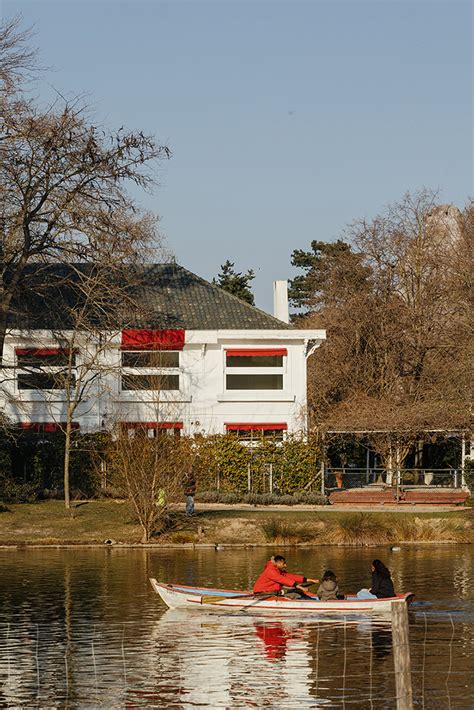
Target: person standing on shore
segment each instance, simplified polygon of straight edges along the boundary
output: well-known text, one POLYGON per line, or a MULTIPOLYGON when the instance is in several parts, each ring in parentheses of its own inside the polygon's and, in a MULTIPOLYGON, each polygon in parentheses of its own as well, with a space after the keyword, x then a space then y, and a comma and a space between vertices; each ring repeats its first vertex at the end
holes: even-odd
POLYGON ((184 493, 186 500, 186 515, 195 515, 195 510, 194 499, 196 492, 196 481, 194 473, 192 467, 190 467, 184 479, 184 493))

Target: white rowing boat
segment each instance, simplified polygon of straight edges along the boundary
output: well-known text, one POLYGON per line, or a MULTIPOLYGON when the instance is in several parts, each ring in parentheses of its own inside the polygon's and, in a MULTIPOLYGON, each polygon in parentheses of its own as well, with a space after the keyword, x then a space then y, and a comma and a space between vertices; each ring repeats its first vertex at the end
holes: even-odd
POLYGON ((242 610, 255 612, 286 613, 303 612, 312 614, 325 612, 356 613, 389 612, 393 603, 400 604, 405 604, 413 598, 413 594, 409 592, 385 599, 360 599, 355 595, 346 595, 344 599, 321 601, 316 595, 308 593, 306 598, 293 599, 278 595, 256 596, 251 592, 245 592, 237 590, 228 590, 160 583, 154 578, 149 579, 155 591, 170 609, 242 610))

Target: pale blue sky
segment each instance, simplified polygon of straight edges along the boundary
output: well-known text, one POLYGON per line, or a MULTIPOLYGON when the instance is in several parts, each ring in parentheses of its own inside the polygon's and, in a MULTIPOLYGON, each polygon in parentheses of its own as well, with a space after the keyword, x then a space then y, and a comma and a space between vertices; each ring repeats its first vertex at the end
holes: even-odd
POLYGON ((23 14, 25 24, 34 24, 43 63, 55 69, 45 78, 64 94, 86 93, 100 120, 111 127, 127 126, 153 133, 172 148, 174 158, 160 169, 158 193, 142 198, 142 204, 160 213, 162 230, 179 263, 210 279, 228 257, 242 270, 254 267, 257 304, 271 310, 271 280, 291 277, 290 251, 307 246, 312 239, 335 239, 353 218, 376 215, 386 203, 399 199, 405 191, 423 187, 440 188, 443 201, 464 204, 472 189, 472 3, 453 0, 345 2, 252 1, 190 2, 135 2, 67 0, 59 2, 2 0, 3 15, 23 14))

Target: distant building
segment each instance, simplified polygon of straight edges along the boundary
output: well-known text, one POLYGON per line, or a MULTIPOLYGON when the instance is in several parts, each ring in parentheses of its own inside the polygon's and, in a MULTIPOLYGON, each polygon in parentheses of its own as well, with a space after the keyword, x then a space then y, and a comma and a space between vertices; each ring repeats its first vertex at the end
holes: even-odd
POLYGON ((449 204, 436 205, 427 216, 426 223, 429 233, 434 244, 438 246, 443 246, 449 249, 461 238, 461 232, 462 216, 460 210, 455 205, 449 204))
MULTIPOLYGON (((275 282, 275 310, 280 320, 244 302, 176 264, 145 266, 141 298, 147 306, 146 322, 129 322, 125 330, 84 338, 84 347, 77 345, 72 353, 64 344, 71 341, 70 325, 59 308, 47 309, 37 304, 23 305, 11 322, 4 349, 4 378, 0 394, 4 411, 11 423, 24 429, 52 431, 64 425, 68 398, 60 376, 69 361, 73 366, 70 374, 77 377, 92 349, 100 350, 96 366, 84 375, 83 395, 74 415, 74 426, 84 432, 92 432, 120 426, 131 431, 142 428, 151 436, 164 431, 191 435, 236 432, 244 439, 265 435, 282 438, 289 432, 306 430, 306 357, 310 349, 324 341, 326 331, 294 329, 289 323, 286 282, 275 282)), ((66 269, 53 264, 50 269, 66 269)))

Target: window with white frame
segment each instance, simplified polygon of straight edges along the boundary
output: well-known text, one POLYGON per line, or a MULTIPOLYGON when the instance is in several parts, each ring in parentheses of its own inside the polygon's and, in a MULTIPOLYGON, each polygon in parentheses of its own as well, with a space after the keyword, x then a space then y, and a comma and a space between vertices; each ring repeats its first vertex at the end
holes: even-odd
POLYGON ((142 350, 131 350, 121 352, 122 372, 122 382, 121 387, 122 391, 146 390, 151 391, 158 391, 167 390, 176 391, 180 389, 180 373, 179 369, 180 359, 180 351, 142 350))
POLYGON ((287 350, 282 348, 265 349, 226 349, 225 384, 226 390, 283 390, 287 355, 287 350))
POLYGON ((15 352, 17 369, 17 386, 19 390, 63 390, 68 386, 74 387, 75 383, 75 377, 71 370, 76 365, 76 353, 66 349, 56 348, 17 348, 15 352))

